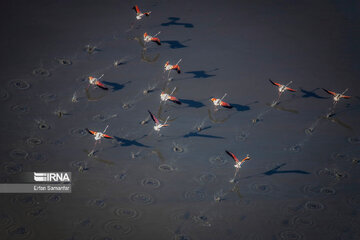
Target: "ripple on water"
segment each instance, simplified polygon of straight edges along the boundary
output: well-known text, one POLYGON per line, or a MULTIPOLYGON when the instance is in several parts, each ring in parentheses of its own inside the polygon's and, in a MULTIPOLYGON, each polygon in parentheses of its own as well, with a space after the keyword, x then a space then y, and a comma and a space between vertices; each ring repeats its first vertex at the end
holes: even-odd
POLYGON ((333 153, 331 156, 331 157, 333 160, 342 161, 348 161, 349 159, 349 155, 342 153, 333 153))
POLYGON ((26 215, 30 216, 31 217, 38 218, 47 216, 46 215, 46 210, 44 208, 36 206, 36 207, 31 208, 26 211, 26 215))
POLYGON ((298 240, 303 239, 303 235, 300 233, 294 230, 286 230, 279 233, 279 235, 280 239, 285 240, 298 240))
POLYGON ((255 193, 266 194, 272 193, 274 188, 272 185, 265 183, 253 183, 249 185, 250 190, 255 193))
POLYGON ((20 163, 11 162, 7 162, 5 163, 4 164, 4 169, 7 174, 17 174, 23 171, 23 165, 20 163))
POLYGON ((170 219, 173 221, 178 221, 182 222, 190 219, 191 218, 191 214, 188 210, 182 209, 177 209, 173 210, 170 214, 170 219))
POLYGON ((0 230, 8 228, 9 226, 13 224, 13 218, 9 215, 5 213, 1 212, 0 215, 0 230))
POLYGON ((146 177, 148 178, 145 178, 141 180, 141 184, 142 186, 151 188, 156 189, 154 188, 159 188, 161 184, 159 180, 155 178, 150 177, 146 177))
POLYGON ((113 219, 106 222, 103 227, 105 231, 106 232, 112 235, 117 236, 121 236, 130 234, 132 232, 133 228, 130 224, 127 223, 122 220, 117 219, 113 219))
POLYGON ((20 225, 14 225, 16 226, 11 226, 7 231, 9 236, 11 236, 11 239, 28 239, 32 237, 32 230, 28 227, 20 225))
POLYGON ((46 103, 52 102, 56 100, 57 99, 57 95, 53 93, 47 93, 49 92, 45 93, 44 93, 40 95, 41 100, 45 102, 46 103))
POLYGON ((34 76, 48 77, 50 76, 50 72, 44 68, 40 67, 39 68, 35 68, 32 72, 34 76))
POLYGON ((129 200, 134 203, 140 205, 149 205, 153 203, 154 202, 154 198, 150 194, 141 192, 136 192, 129 195, 129 200))
POLYGON ((87 131, 85 129, 81 128, 74 128, 70 130, 70 135, 77 137, 82 137, 86 135, 87 135, 87 131))
POLYGON ((45 164, 47 161, 48 160, 46 156, 40 152, 32 152, 25 158, 30 162, 32 162, 36 164, 45 164))
POLYGON ((201 190, 196 189, 194 190, 187 191, 184 193, 184 197, 186 200, 195 201, 203 201, 205 199, 206 195, 206 193, 205 192, 201 190))
POLYGON ((213 156, 209 158, 209 161, 213 166, 220 167, 224 166, 228 161, 228 160, 220 156, 213 156))
POLYGON ((20 149, 14 149, 10 151, 10 154, 9 154, 12 159, 17 160, 24 159, 28 156, 28 152, 24 151, 26 150, 20 149))
POLYGON ((129 219, 136 220, 140 218, 142 214, 137 210, 133 208, 117 208, 114 210, 114 214, 120 217, 125 217, 123 218, 129 219))
POLYGON ((26 143, 31 146, 39 145, 43 143, 43 142, 40 138, 32 137, 28 137, 30 138, 26 139, 26 143))
POLYGON ((314 228, 315 226, 313 218, 309 215, 310 216, 295 215, 291 220, 291 224, 297 227, 304 228, 314 228))
POLYGON ((174 171, 174 168, 170 165, 166 164, 162 164, 160 165, 159 165, 158 169, 163 172, 170 172, 174 171))
POLYGON ((214 182, 216 178, 216 175, 211 173, 204 173, 202 174, 195 179, 200 183, 205 184, 214 182))
POLYGON ((21 90, 25 90, 29 89, 31 85, 26 81, 24 80, 17 79, 10 81, 10 86, 16 89, 21 90))
POLYGON ((84 229, 84 228, 86 229, 90 229, 94 226, 93 225, 92 221, 88 218, 82 218, 84 219, 80 219, 75 222, 76 227, 80 227, 84 229))
POLYGON ((322 203, 315 201, 307 201, 304 206, 305 208, 305 209, 313 211, 320 211, 324 209, 325 207, 322 203))
POLYGON ((92 199, 88 201, 86 205, 90 207, 92 207, 102 209, 106 207, 106 201, 103 199, 92 199))
POLYGON ((25 114, 29 112, 29 108, 25 105, 19 104, 14 104, 16 105, 12 105, 10 108, 12 111, 18 114, 25 114))
POLYGON ((9 92, 2 88, 0 88, 0 99, 1 101, 5 101, 9 99, 10 97, 10 96, 9 92))

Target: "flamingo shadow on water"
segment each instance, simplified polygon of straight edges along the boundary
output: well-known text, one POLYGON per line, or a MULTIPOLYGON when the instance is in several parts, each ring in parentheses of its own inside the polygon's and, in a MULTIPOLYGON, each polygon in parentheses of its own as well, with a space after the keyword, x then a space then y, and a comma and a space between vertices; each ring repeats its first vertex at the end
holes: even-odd
POLYGON ((134 140, 130 140, 128 139, 122 138, 115 136, 114 137, 115 140, 120 143, 120 145, 125 147, 128 146, 135 146, 147 148, 150 146, 148 146, 138 142, 138 140, 143 138, 147 136, 148 135, 145 135, 139 138, 134 140))
POLYGON ((279 169, 286 165, 286 163, 282 163, 284 164, 281 164, 268 171, 267 171, 262 174, 269 176, 276 174, 284 174, 288 173, 301 174, 309 174, 311 173, 306 171, 300 170, 280 170, 279 172, 279 169))
POLYGON ((190 23, 183 23, 177 22, 181 19, 177 17, 169 17, 167 18, 171 21, 164 23, 162 23, 161 26, 165 26, 176 25, 184 26, 186 28, 194 28, 194 25, 190 23))
POLYGON ((120 90, 124 88, 126 84, 131 83, 131 81, 128 81, 122 84, 117 83, 113 82, 103 81, 103 83, 111 87, 112 87, 112 89, 114 92, 120 90))

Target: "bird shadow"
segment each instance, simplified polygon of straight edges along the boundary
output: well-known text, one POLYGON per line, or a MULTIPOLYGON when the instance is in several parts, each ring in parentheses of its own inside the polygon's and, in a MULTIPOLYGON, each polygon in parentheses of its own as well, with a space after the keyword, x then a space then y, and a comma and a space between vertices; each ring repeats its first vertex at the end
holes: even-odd
POLYGON ((302 98, 311 98, 309 97, 320 99, 328 99, 328 97, 324 97, 317 95, 319 94, 314 93, 321 88, 316 88, 312 90, 306 90, 300 87, 300 91, 305 95, 302 95, 302 98))
POLYGON ((131 82, 132 81, 128 81, 123 84, 115 83, 116 82, 101 81, 105 84, 110 86, 114 92, 120 90, 125 87, 125 85, 131 82))
MULTIPOLYGON (((120 145, 125 147, 128 146, 135 146, 148 148, 149 146, 143 144, 138 142, 137 140, 131 140, 114 136, 114 138, 118 143, 119 141, 120 145)), ((145 134, 144 136, 140 138, 140 139, 146 136, 145 134)))
POLYGON ((183 103, 188 105, 189 107, 196 108, 200 108, 206 106, 201 102, 197 101, 188 99, 179 99, 179 101, 183 103))
POLYGON ((199 130, 195 130, 188 133, 183 136, 184 138, 195 137, 200 137, 216 139, 224 139, 224 137, 211 135, 207 134, 200 134, 199 132, 211 128, 211 126, 206 126, 208 127, 201 128, 200 131, 199 130))
POLYGON ((207 72, 211 72, 219 70, 218 69, 217 67, 216 69, 209 71, 200 70, 198 71, 189 71, 184 73, 187 73, 195 75, 191 78, 209 78, 217 75, 213 74, 207 74, 207 72))
MULTIPOLYGON (((163 41, 165 40, 161 41, 161 43, 163 43, 168 44, 171 49, 176 49, 189 47, 176 40, 169 40, 163 41)), ((190 41, 192 39, 188 39, 188 40, 183 41, 183 43, 190 41)))
POLYGON ((250 109, 250 107, 246 105, 243 105, 230 103, 231 106, 235 109, 240 112, 245 111, 251 110, 250 109))
POLYGON ((185 23, 177 22, 181 19, 177 17, 170 17, 167 19, 171 20, 169 22, 163 23, 160 25, 163 26, 178 25, 183 26, 186 28, 194 28, 194 25, 190 23, 185 23))
POLYGON ((309 174, 311 173, 306 171, 300 170, 280 170, 279 172, 279 169, 286 165, 286 163, 282 163, 284 164, 281 164, 270 170, 263 173, 265 175, 270 176, 276 174, 284 174, 288 173, 301 174, 309 174))

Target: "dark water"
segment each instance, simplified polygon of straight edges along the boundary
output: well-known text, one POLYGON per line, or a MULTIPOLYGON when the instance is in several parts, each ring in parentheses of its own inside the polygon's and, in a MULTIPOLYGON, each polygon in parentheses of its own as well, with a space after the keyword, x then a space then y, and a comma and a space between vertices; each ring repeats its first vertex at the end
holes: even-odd
POLYGON ((12 1, 2 5, 1 102, 1 179, 4 183, 11 177, 22 172, 43 171, 71 171, 73 175, 73 192, 69 194, 0 194, 0 239, 323 239, 360 239, 360 177, 359 122, 360 118, 359 73, 359 3, 354 1, 164 1, 137 1, 141 11, 153 11, 149 17, 135 23, 134 1, 12 1), (349 87, 350 100, 343 99, 336 105, 335 115, 330 118, 325 117, 332 105, 332 99, 321 88, 340 92, 349 87), (103 139, 92 158, 88 156, 94 146, 94 139, 84 128, 100 131, 108 125, 107 134, 117 137, 113 140, 103 139), (277 96, 277 89, 268 82, 268 78, 284 84, 293 81, 290 86, 299 91, 283 93, 277 106, 268 107, 277 96), (163 120, 170 115, 169 127, 161 129, 160 134, 154 133, 147 109, 163 120), (174 88, 183 105, 176 105, 170 102, 160 105, 160 91, 174 88), (182 74, 172 73, 173 80, 168 82, 162 68, 166 61, 176 63, 180 58, 182 74), (231 184, 235 170, 233 161, 224 150, 234 152, 240 159, 249 153, 252 160, 245 162, 231 184), (163 42, 162 47, 150 42, 143 51, 141 39, 145 31, 153 35, 161 31, 158 36, 163 42), (88 87, 87 76, 102 76, 110 91, 88 87), (235 108, 215 111, 209 97, 221 97, 226 93, 225 100, 235 108))

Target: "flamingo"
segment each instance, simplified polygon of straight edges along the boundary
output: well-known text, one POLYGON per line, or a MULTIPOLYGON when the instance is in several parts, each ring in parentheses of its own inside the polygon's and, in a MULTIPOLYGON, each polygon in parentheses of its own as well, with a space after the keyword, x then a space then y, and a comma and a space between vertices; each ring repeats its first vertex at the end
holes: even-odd
POLYGON ((144 40, 146 43, 151 41, 157 43, 159 45, 161 45, 160 39, 156 37, 159 33, 160 35, 160 32, 159 32, 155 35, 153 36, 149 35, 145 32, 143 36, 144 38, 144 40))
POLYGON ((247 156, 240 161, 238 159, 232 152, 226 150, 225 152, 230 156, 232 157, 235 162, 235 163, 234 167, 238 169, 242 167, 241 166, 244 162, 246 160, 250 160, 250 158, 248 154, 247 155, 247 156))
POLYGON ((161 101, 166 101, 168 100, 180 105, 181 103, 176 97, 172 96, 172 95, 176 89, 176 86, 170 94, 168 94, 163 91, 162 91, 160 95, 161 101))
POLYGON ((148 110, 149 113, 151 117, 155 124, 154 129, 156 131, 160 131, 161 128, 164 127, 168 126, 170 124, 167 124, 168 119, 170 118, 168 116, 166 120, 162 125, 160 122, 155 116, 156 115, 154 115, 148 110))
POLYGON ((346 89, 342 92, 344 93, 339 94, 341 93, 336 93, 332 91, 327 90, 323 88, 322 89, 329 94, 333 95, 333 98, 334 102, 338 102, 341 98, 347 99, 351 98, 351 96, 347 96, 343 94, 349 90, 347 89, 346 89))
POLYGON ((134 11, 135 9, 136 15, 136 19, 138 20, 142 19, 143 16, 149 16, 151 12, 152 11, 142 13, 139 9, 140 8, 136 5, 134 6, 133 7, 134 11))
POLYGON ((97 78, 90 76, 88 77, 90 85, 95 85, 104 90, 108 90, 108 89, 101 81, 100 83, 100 79, 105 75, 103 73, 103 75, 98 78, 97 78))
POLYGON ((229 109, 233 107, 230 104, 223 101, 222 100, 226 97, 227 93, 225 93, 223 97, 221 99, 213 98, 210 99, 213 103, 215 106, 215 107, 220 106, 227 108, 229 108, 229 109))

